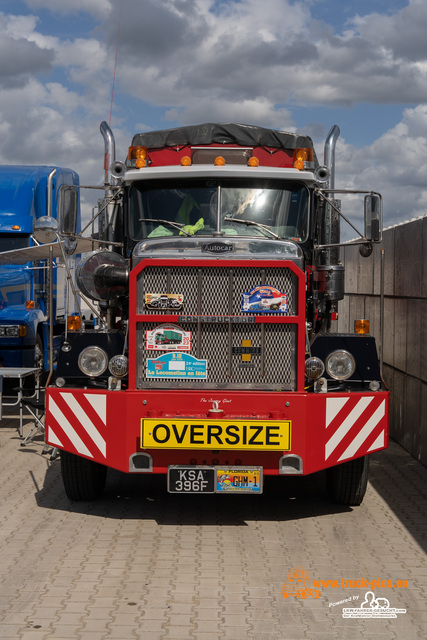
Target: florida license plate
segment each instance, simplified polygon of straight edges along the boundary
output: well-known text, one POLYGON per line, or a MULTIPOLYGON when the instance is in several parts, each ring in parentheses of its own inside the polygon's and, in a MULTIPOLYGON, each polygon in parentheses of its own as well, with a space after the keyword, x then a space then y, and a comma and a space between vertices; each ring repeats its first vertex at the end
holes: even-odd
POLYGON ((262 467, 196 467, 170 466, 168 469, 168 492, 173 493, 245 493, 258 494, 262 493, 263 481, 262 467))

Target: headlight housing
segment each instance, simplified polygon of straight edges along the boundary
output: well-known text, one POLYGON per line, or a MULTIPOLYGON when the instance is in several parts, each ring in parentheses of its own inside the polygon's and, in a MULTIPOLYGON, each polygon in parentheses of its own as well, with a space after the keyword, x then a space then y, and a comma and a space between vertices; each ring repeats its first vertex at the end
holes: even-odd
POLYGON ((26 325, 0 325, 0 337, 24 337, 26 334, 26 325))
POLYGON ((306 359, 305 364, 305 373, 306 377, 310 380, 316 380, 322 377, 324 372, 325 368, 323 361, 319 358, 314 356, 306 359))
POLYGON ((331 378, 341 381, 346 380, 352 376, 355 370, 356 365, 355 360, 352 354, 345 350, 336 350, 328 355, 325 363, 327 372, 331 378))
POLYGON ((128 372, 128 358, 123 355, 116 355, 111 358, 109 364, 109 370, 114 377, 120 378, 125 376, 128 372))
POLYGON ((106 352, 98 346, 88 346, 79 354, 78 363, 79 369, 86 375, 90 377, 96 377, 101 375, 106 371, 108 364, 108 357, 106 352))

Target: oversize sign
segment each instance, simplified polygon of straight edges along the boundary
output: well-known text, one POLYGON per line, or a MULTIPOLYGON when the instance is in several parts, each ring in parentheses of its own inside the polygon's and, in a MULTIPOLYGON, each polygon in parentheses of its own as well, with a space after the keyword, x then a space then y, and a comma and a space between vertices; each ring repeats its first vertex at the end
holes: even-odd
POLYGON ((141 419, 141 439, 142 447, 146 449, 156 448, 175 449, 203 449, 207 448, 220 449, 251 450, 276 450, 285 451, 290 450, 291 421, 226 420, 208 421, 194 419, 177 419, 169 420, 151 419, 141 419))

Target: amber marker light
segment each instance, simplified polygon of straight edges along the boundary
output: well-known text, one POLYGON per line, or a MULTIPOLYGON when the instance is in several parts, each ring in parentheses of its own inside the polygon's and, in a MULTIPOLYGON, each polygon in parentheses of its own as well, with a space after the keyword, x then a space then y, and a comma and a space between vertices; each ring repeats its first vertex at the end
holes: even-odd
POLYGON ((188 156, 183 156, 181 159, 181 166, 191 166, 192 162, 190 157, 188 156))
POLYGON ((224 166, 225 164, 225 158, 222 156, 217 156, 214 161, 214 165, 217 166, 224 166))
POLYGON ((19 230, 21 229, 20 226, 16 225, 12 225, 12 229, 15 230, 19 230))
POLYGON ((80 316, 76 315, 72 315, 67 317, 67 329, 70 331, 79 331, 81 328, 81 320, 80 316))
POLYGON ((33 300, 27 300, 26 303, 26 308, 29 309, 34 309, 35 307, 35 301, 33 300))
POLYGON ((248 161, 248 166, 254 167, 258 167, 259 165, 259 159, 255 157, 250 157, 248 161))
POLYGON ((299 170, 304 170, 306 162, 313 162, 313 150, 309 148, 298 148, 294 150, 293 157, 293 167, 299 170))
POLYGON ((369 320, 364 319, 360 319, 355 321, 355 332, 358 334, 364 335, 365 334, 369 334, 370 328, 370 324, 369 320))
POLYGON ((144 146, 130 146, 128 152, 128 160, 135 161, 135 165, 138 169, 147 166, 148 154, 148 149, 144 146))

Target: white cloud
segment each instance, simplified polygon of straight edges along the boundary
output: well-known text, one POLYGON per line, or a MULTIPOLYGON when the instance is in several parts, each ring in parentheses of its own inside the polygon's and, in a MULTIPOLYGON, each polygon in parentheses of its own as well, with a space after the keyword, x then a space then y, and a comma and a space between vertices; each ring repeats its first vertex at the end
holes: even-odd
POLYGON ((261 126, 268 126, 272 121, 276 122, 276 128, 283 130, 295 130, 295 124, 292 119, 291 111, 283 108, 276 108, 272 102, 265 98, 259 98, 252 100, 248 99, 241 102, 237 102, 221 100, 216 101, 207 99, 198 102, 194 106, 187 107, 182 113, 177 109, 168 110, 165 115, 167 120, 179 120, 186 124, 194 124, 204 122, 238 122, 255 124, 261 126))
MULTIPOLYGON (((124 0, 122 10, 115 90, 116 96, 113 125, 119 157, 123 157, 133 131, 127 103, 134 109, 132 116, 139 130, 152 128, 152 120, 185 124, 206 121, 236 121, 294 130, 296 125, 290 109, 299 105, 312 107, 369 104, 407 104, 399 123, 365 148, 358 149, 340 139, 337 150, 337 184, 384 191, 386 223, 426 212, 423 168, 427 161, 427 50, 425 43, 427 4, 420 0, 410 0, 408 6, 395 13, 351 17, 344 31, 338 32, 329 24, 312 20, 309 3, 280 0, 226 0, 124 0)), ((71 20, 84 10, 98 22, 88 37, 69 31, 64 39, 42 22, 42 15, 0 15, 0 162, 64 164, 77 170, 86 184, 102 180, 103 142, 99 132, 99 121, 108 119, 117 39, 120 3, 107 0, 25 0, 31 11, 49 10, 56 20, 71 20)), ((322 124, 314 123, 312 133, 314 137, 322 124)))
POLYGON ((427 105, 420 105, 415 108, 404 110, 402 121, 371 144, 371 146, 358 149, 342 140, 337 145, 336 163, 337 171, 337 186, 378 191, 384 195, 384 222, 386 226, 427 214, 425 167, 427 163, 427 105))
POLYGON ((81 11, 84 11, 98 18, 103 18, 111 11, 113 3, 108 0, 25 0, 26 5, 32 10, 44 9, 48 9, 56 13, 63 14, 75 14, 81 11))
MULTIPOLYGON (((153 105, 177 108, 185 122, 194 112, 194 104, 207 102, 242 103, 249 101, 269 100, 272 104, 294 104, 334 106, 343 105, 350 106, 361 102, 380 103, 400 103, 403 95, 407 104, 427 101, 427 69, 416 54, 420 40, 414 37, 414 55, 402 57, 401 49, 406 40, 405 30, 396 40, 391 35, 399 32, 399 20, 404 16, 408 26, 416 22, 418 8, 420 12, 420 23, 424 24, 427 8, 412 2, 407 9, 388 17, 373 15, 367 18, 355 17, 350 28, 341 34, 334 34, 330 25, 312 21, 307 6, 300 3, 290 4, 283 0, 248 0, 244 2, 231 1, 219 4, 205 0, 146 0, 143 4, 138 0, 127 0, 123 7, 117 76, 121 89, 153 105), (384 19, 384 29, 380 20, 384 19)), ((116 43, 118 12, 118 6, 104 23, 111 55, 116 43)), ((414 34, 420 34, 423 28, 413 26, 414 34)))
POLYGON ((0 13, 0 87, 6 88, 21 86, 26 83, 33 74, 50 72, 53 67, 53 52, 42 49, 23 35, 34 30, 37 20, 33 17, 26 17, 18 18, 14 16, 10 17, 0 13))

